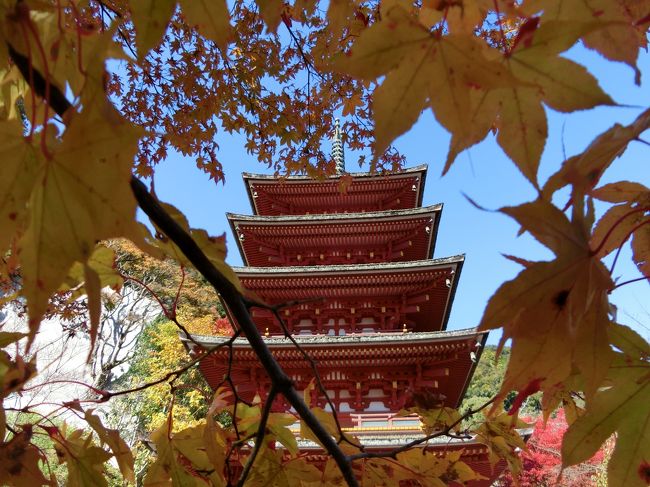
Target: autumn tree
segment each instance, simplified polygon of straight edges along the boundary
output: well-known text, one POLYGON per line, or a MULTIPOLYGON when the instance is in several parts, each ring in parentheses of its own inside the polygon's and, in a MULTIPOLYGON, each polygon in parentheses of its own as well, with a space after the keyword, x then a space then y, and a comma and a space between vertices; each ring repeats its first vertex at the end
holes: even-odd
MULTIPOLYGON (((527 451, 522 454, 523 469, 517 481, 521 487, 532 487, 551 486, 559 484, 569 487, 590 487, 596 485, 596 479, 600 474, 612 441, 607 441, 603 447, 593 456, 584 463, 562 470, 561 452, 562 438, 568 427, 564 412, 561 408, 557 414, 545 421, 541 417, 535 423, 535 430, 527 446, 527 451)), ((498 484, 504 487, 515 485, 515 481, 509 473, 498 484)))
MULTIPOLYGON (((554 254, 550 261, 534 262, 513 256, 525 268, 491 297, 479 329, 500 329, 513 346, 504 379, 475 434, 515 471, 522 468, 515 451, 524 444, 515 431, 517 411, 529 395, 539 392, 545 416, 561 406, 575 413, 562 441, 563 467, 588 460, 613 433, 617 437, 607 469, 611 485, 645 486, 650 478, 649 345, 640 335, 610 319, 609 296, 618 286, 602 259, 631 241, 634 261, 644 281, 648 276, 650 192, 636 180, 599 185, 602 174, 650 125, 650 112, 645 111, 629 126, 617 124, 596 138, 586 150, 563 161, 545 183, 537 172, 547 136, 546 107, 565 113, 615 103, 586 68, 561 55, 579 42, 613 62, 625 62, 640 76, 636 63, 639 49, 645 47, 650 5, 646 0, 542 0, 382 1, 270 1, 121 0, 57 1, 1 0, 0 5, 1 65, 3 73, 0 131, 0 235, 3 282, 12 282, 28 308, 29 333, 0 333, 0 400, 21 391, 37 370, 21 353, 9 353, 16 341, 24 338, 29 349, 58 292, 87 293, 90 343, 96 343, 101 313, 101 288, 118 279, 104 240, 124 237, 153 257, 171 256, 187 268, 194 267, 221 296, 245 335, 271 377, 273 395, 282 393, 305 425, 303 431, 321 444, 333 459, 325 471, 267 447, 273 440, 293 454, 296 440, 286 427, 292 420, 260 404, 243 405, 226 428, 214 415, 226 409, 222 391, 216 392, 203 422, 174 433, 172 413, 152 435, 158 458, 145 475, 145 483, 231 483, 229 462, 236 457, 246 463, 240 484, 257 485, 272 472, 280 485, 306 481, 321 484, 371 482, 367 476, 357 480, 353 468, 361 464, 368 476, 380 471, 399 482, 408 470, 422 485, 453 476, 462 481, 473 478, 457 458, 434 459, 417 451, 392 451, 380 459, 347 447, 330 416, 308 406, 269 352, 249 314, 252 306, 266 306, 246 294, 225 261, 225 241, 190 226, 180 211, 160 201, 138 178, 151 176, 170 148, 195 158, 197 166, 218 181, 224 177, 214 136, 221 129, 246 135, 246 149, 277 172, 323 176, 334 169, 319 147, 334 112, 343 114, 350 147, 370 149, 370 170, 398 169, 403 159, 390 145, 428 108, 452 136, 444 173, 460 152, 491 135, 536 191, 536 200, 502 210, 554 254), (138 206, 156 228, 152 234, 135 219, 138 206), (594 222, 594 199, 610 206, 603 218, 594 222), (502 402, 514 390, 510 414, 501 413, 502 402), (557 203, 560 189, 570 200, 557 203)), ((15 427, 6 424, 4 409, 0 417, 0 479, 6 484, 53 483, 37 468, 44 456, 32 440, 37 433, 52 439, 71 485, 104 485, 105 462, 114 456, 125 479, 133 481, 133 456, 118 431, 105 428, 91 406, 165 382, 173 382, 204 357, 199 356, 155 381, 125 390, 97 390, 90 402, 72 401, 61 404, 86 420, 88 428, 52 425, 47 419, 15 427)), ((453 430, 463 418, 447 411, 448 423, 422 440, 453 430)), ((420 411, 425 424, 431 412, 420 411)))

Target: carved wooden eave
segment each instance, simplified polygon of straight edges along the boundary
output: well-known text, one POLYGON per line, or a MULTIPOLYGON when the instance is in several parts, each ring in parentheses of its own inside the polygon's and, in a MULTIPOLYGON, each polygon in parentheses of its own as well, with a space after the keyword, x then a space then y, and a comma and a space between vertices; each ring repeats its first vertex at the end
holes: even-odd
MULTIPOLYGON (((374 399, 382 401, 386 407, 398 409, 406 390, 426 387, 440 394, 446 406, 458 407, 467 387, 488 334, 472 329, 451 332, 389 333, 382 334, 334 336, 300 335, 293 336, 293 341, 283 337, 266 337, 265 341, 274 356, 291 377, 299 389, 305 389, 313 377, 312 362, 305 359, 304 351, 318 366, 322 382, 327 389, 335 390, 346 389, 353 396, 356 389, 360 390, 364 407, 370 402, 365 396, 370 388, 384 391, 374 399)), ((263 398, 268 388, 266 374, 246 339, 238 338, 229 346, 223 346, 230 338, 215 336, 192 336, 192 340, 184 339, 189 349, 199 346, 204 349, 220 348, 201 363, 201 370, 212 387, 217 387, 228 369, 236 384, 244 384, 239 393, 249 401, 257 393, 263 398), (246 386, 254 384, 254 390, 246 386)), ((331 399, 336 403, 352 401, 335 395, 331 399)))
POLYGON ((245 265, 256 266, 342 264, 419 260, 432 258, 443 205, 438 204, 422 208, 358 213, 343 213, 322 215, 252 216, 232 214, 227 215, 245 265))
POLYGON ((254 213, 261 215, 271 215, 321 213, 335 213, 413 208, 421 206, 427 169, 426 164, 398 172, 385 174, 351 173, 344 175, 336 175, 323 180, 315 180, 307 176, 295 176, 279 177, 267 175, 244 173, 243 177, 249 199, 254 213), (348 183, 343 192, 341 183, 342 178, 348 183))
MULTIPOLYGON (((405 323, 408 331, 438 331, 446 328, 464 259, 463 254, 452 257, 404 262, 373 264, 273 267, 234 267, 242 284, 249 292, 270 304, 276 304, 296 300, 305 302, 283 309, 283 317, 290 318, 322 316, 328 315, 335 318, 342 316, 362 318, 365 314, 383 320, 377 331, 402 330, 405 323)), ((271 333, 279 333, 280 329, 269 311, 259 308, 253 308, 253 318, 262 332, 268 327, 271 333)))

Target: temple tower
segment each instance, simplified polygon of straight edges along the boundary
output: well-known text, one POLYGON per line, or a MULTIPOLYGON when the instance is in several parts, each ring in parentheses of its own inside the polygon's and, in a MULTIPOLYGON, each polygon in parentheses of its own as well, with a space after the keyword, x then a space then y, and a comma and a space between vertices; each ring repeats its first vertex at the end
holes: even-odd
MULTIPOLYGON (((447 325, 465 256, 433 257, 443 205, 421 206, 427 166, 420 166, 389 174, 347 173, 345 187, 341 184, 343 171, 342 146, 336 149, 337 175, 324 180, 314 180, 304 176, 277 177, 251 174, 243 175, 254 215, 227 214, 245 266, 235 269, 244 287, 269 304, 299 302, 282 310, 283 321, 297 343, 318 365, 319 374, 344 429, 357 437, 367 450, 388 450, 423 435, 418 417, 396 417, 410 391, 428 390, 445 406, 459 407, 487 336, 472 329, 446 331, 447 325)), ((265 399, 271 383, 245 338, 236 340, 230 370, 225 347, 201 363, 201 370, 212 387, 220 383, 228 370, 242 397, 251 401, 256 394, 265 399)), ((253 310, 253 318, 272 352, 300 391, 308 387, 314 375, 309 362, 284 335, 283 329, 270 311, 253 310)), ((487 478, 494 479, 502 467, 493 472, 488 461, 487 447, 471 439, 463 440, 441 437, 423 447, 441 453, 462 449, 462 459, 487 478)), ((316 462, 326 459, 317 445, 304 442, 301 447, 316 462)), ((205 349, 224 342, 224 337, 193 337, 205 349)), ((312 401, 326 409, 331 408, 322 394, 312 389, 312 401)), ((277 411, 290 411, 290 406, 279 396, 272 407, 277 411)), ((470 484, 488 487, 492 479, 470 484)), ((338 127, 334 137, 341 137, 338 127)))

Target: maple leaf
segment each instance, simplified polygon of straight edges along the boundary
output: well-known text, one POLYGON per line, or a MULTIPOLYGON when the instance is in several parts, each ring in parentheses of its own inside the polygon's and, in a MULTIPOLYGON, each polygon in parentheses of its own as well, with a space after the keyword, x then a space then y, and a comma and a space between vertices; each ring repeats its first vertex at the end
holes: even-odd
POLYGON ((27 334, 19 332, 8 332, 0 331, 0 348, 4 348, 8 345, 17 341, 27 336, 27 334))
POLYGON ((180 0, 179 2, 181 9, 189 24, 196 26, 199 32, 207 38, 213 41, 220 47, 225 47, 232 37, 232 28, 229 21, 229 14, 228 7, 225 0, 180 0))
POLYGON ((0 248, 4 249, 8 248, 11 240, 18 229, 22 229, 27 211, 27 202, 36 177, 37 170, 39 163, 39 154, 22 135, 23 127, 18 120, 5 120, 0 123, 0 156, 4 162, 0 167, 0 219, 0 248))
MULTIPOLYGON (((332 437, 344 440, 346 444, 350 446, 358 443, 355 438, 340 431, 335 418, 333 414, 315 405, 315 396, 312 391, 316 391, 316 383, 313 379, 303 391, 303 398, 306 404, 309 405, 312 413, 318 420, 321 425, 332 437)), ((302 419, 300 421, 300 437, 306 439, 310 440, 322 446, 321 440, 318 438, 302 419)))
POLYGON ((650 359, 650 344, 639 335, 638 333, 627 326, 612 322, 608 328, 608 334, 610 343, 625 355, 635 360, 646 360, 650 359))
POLYGON ((500 102, 497 140, 499 144, 530 182, 537 186, 537 171, 547 136, 547 125, 546 116, 542 102, 559 111, 571 111, 589 108, 603 104, 613 104, 611 98, 602 91, 594 78, 583 67, 572 61, 563 58, 558 55, 573 45, 576 41, 591 26, 582 23, 578 27, 549 21, 532 33, 527 42, 518 43, 513 51, 504 58, 504 62, 515 77, 521 80, 524 85, 504 89, 497 92, 500 102))
POLYGON ((616 445, 608 464, 608 483, 614 485, 637 486, 641 487, 647 485, 646 478, 641 475, 643 465, 647 463, 650 449, 650 413, 647 406, 650 402, 650 369, 647 360, 632 360, 619 354, 613 364, 608 375, 611 385, 598 391, 590 402, 584 415, 578 418, 569 428, 564 437, 562 447, 563 468, 587 460, 596 452, 602 443, 614 433, 617 433, 616 445))
POLYGON ((645 225, 636 231, 632 242, 633 258, 640 272, 645 276, 650 278, 650 225, 645 225))
POLYGON ((101 244, 98 244, 86 263, 82 264, 78 262, 74 263, 70 270, 66 279, 58 290, 71 292, 71 299, 76 299, 82 295, 80 284, 84 283, 86 267, 89 267, 98 277, 100 281, 100 288, 109 287, 115 290, 119 290, 123 283, 123 279, 116 268, 115 257, 115 253, 112 249, 101 244))
POLYGON ((544 390, 549 390, 569 377, 575 364, 585 378, 587 395, 592 394, 603 379, 611 356, 606 331, 609 321, 607 313, 607 295, 613 284, 606 268, 593 254, 589 246, 588 220, 575 208, 572 222, 559 210, 544 200, 539 200, 515 207, 503 208, 503 212, 513 217, 538 240, 558 255, 553 261, 533 263, 522 271, 515 279, 502 285, 489 301, 479 328, 488 329, 503 326, 504 332, 500 346, 512 337, 511 356, 499 397, 514 389, 520 391, 529 388, 534 381, 544 390))
MULTIPOLYGON (((287 448, 287 450, 294 456, 298 451, 297 443, 294 434, 290 431, 289 427, 297 421, 293 415, 284 413, 270 413, 267 420, 266 426, 265 441, 277 441, 287 448)), ((259 427, 261 416, 261 411, 259 406, 248 406, 244 403, 237 406, 237 424, 239 429, 243 434, 253 436, 256 434, 259 427)))
POLYGON ((219 487, 226 485, 221 471, 217 471, 212 463, 204 445, 205 431, 205 424, 200 424, 194 427, 186 428, 172 435, 173 423, 171 408, 167 420, 157 430, 152 433, 151 440, 156 444, 156 461, 148 470, 144 482, 144 486, 156 486, 169 485, 170 479, 173 485, 188 486, 201 486, 214 485, 219 487))
POLYGON ((650 189, 641 183, 628 181, 617 181, 619 182, 610 183, 595 189, 590 193, 594 198, 613 203, 638 202, 638 203, 647 204, 650 202, 650 189))
MULTIPOLYGON (((191 229, 187 220, 183 213, 171 205, 165 203, 161 203, 170 216, 187 232, 191 235, 195 242, 201 249, 214 266, 241 292, 244 292, 238 277, 232 269, 225 261, 227 251, 225 233, 217 237, 209 235, 205 230, 199 229, 191 229)), ((191 262, 187 259, 178 247, 166 237, 162 234, 158 234, 156 240, 152 243, 167 255, 181 264, 185 266, 192 266, 191 262)))
POLYGON ((264 446, 256 458, 255 464, 245 484, 248 487, 258 486, 281 487, 302 487, 306 485, 313 485, 312 482, 317 482, 321 476, 321 472, 304 458, 291 458, 285 461, 283 453, 264 446))
POLYGON ((585 33, 583 37, 584 44, 588 47, 596 50, 608 59, 625 62, 635 70, 638 84, 640 75, 636 63, 639 47, 644 45, 643 31, 634 25, 636 20, 647 13, 647 9, 637 17, 634 10, 626 7, 623 2, 612 2, 605 0, 569 0, 558 3, 552 0, 535 0, 526 3, 525 8, 532 12, 543 11, 542 22, 548 22, 552 20, 559 20, 573 23, 578 28, 582 24, 596 23, 599 27, 594 31, 585 33))
POLYGON ((172 15, 176 7, 176 0, 140 0, 135 2, 130 2, 131 18, 133 22, 136 33, 136 44, 138 48, 138 57, 141 61, 151 49, 159 45, 167 28, 172 15))
POLYGON ((475 432, 477 440, 486 445, 489 450, 489 461, 493 467, 501 459, 506 460, 509 469, 515 477, 521 471, 522 465, 521 460, 516 451, 526 449, 525 441, 517 431, 520 428, 524 428, 528 425, 514 416, 504 412, 496 414, 487 415, 485 419, 475 432))
POLYGON ((117 430, 105 428, 99 417, 93 414, 93 410, 87 410, 84 416, 85 420, 93 429, 97 434, 102 443, 106 444, 112 452, 118 464, 120 470, 125 480, 133 483, 135 482, 134 469, 134 458, 130 449, 117 430))
POLYGON ((257 0, 256 3, 267 27, 267 32, 276 32, 282 18, 284 7, 284 0, 257 0))
MULTIPOLYGON (((48 297, 61 285, 74 261, 86 262, 92 254, 96 241, 121 236, 130 237, 135 241, 141 240, 139 227, 135 221, 135 200, 130 189, 131 165, 141 131, 123 120, 111 105, 103 99, 93 97, 85 100, 84 111, 74 115, 61 144, 54 149, 51 158, 41 162, 29 203, 30 213, 25 233, 19 243, 25 290, 30 314, 30 333, 32 337, 47 305, 48 297)), ((91 333, 91 349, 96 333, 96 321, 91 333)))
POLYGON ((596 79, 582 66, 558 55, 572 47, 580 37, 597 28, 598 24, 551 21, 542 24, 532 35, 527 42, 518 44, 506 58, 514 75, 521 80, 539 87, 542 100, 553 109, 564 112, 593 108, 598 105, 609 105, 614 104, 613 100, 600 88, 596 79))
POLYGON ((402 7, 396 5, 387 9, 382 20, 363 32, 346 55, 336 58, 334 68, 364 79, 373 80, 386 73, 385 79, 376 90, 373 99, 373 106, 375 125, 375 159, 382 154, 392 141, 411 127, 429 102, 438 121, 453 134, 463 130, 468 120, 469 91, 491 89, 518 83, 497 61, 489 60, 488 45, 471 37, 456 35, 439 36, 433 35, 402 7))
POLYGON ((16 487, 33 487, 36 485, 45 485, 56 486, 54 482, 45 478, 39 467, 39 462, 46 462, 45 454, 31 443, 32 435, 32 425, 25 425, 23 430, 13 435, 11 439, 5 442, 0 440, 0 482, 4 485, 10 485, 16 487))
POLYGON ((636 230, 641 228, 641 226, 650 223, 650 219, 647 215, 650 211, 650 203, 639 208, 638 205, 626 204, 620 204, 609 208, 596 224, 591 239, 591 248, 598 249, 597 256, 602 258, 623 245, 632 234, 636 234, 636 230))
POLYGON ((569 184, 573 185, 573 192, 581 195, 588 194, 597 184, 605 170, 610 166, 615 159, 623 154, 629 143, 650 127, 650 110, 645 110, 630 124, 626 126, 616 124, 593 140, 585 151, 566 160, 558 171, 549 177, 543 188, 542 194, 548 200, 555 192, 569 184))
MULTIPOLYGON (((418 448, 414 448, 405 452, 398 454, 396 459, 399 463, 392 465, 394 481, 384 485, 397 485, 401 480, 410 481, 416 481, 421 487, 445 487, 456 482, 463 483, 483 479, 481 475, 476 473, 466 464, 459 460, 463 451, 450 451, 443 457, 439 457, 433 452, 418 448)), ((379 464, 380 468, 385 469, 386 464, 379 464)))
POLYGON ((80 429, 74 430, 68 434, 68 427, 64 424, 62 428, 50 427, 44 427, 52 440, 60 463, 67 463, 68 471, 67 485, 74 487, 96 486, 101 487, 108 486, 105 474, 105 462, 110 459, 112 455, 101 448, 93 444, 92 434, 84 435, 84 431, 80 429))

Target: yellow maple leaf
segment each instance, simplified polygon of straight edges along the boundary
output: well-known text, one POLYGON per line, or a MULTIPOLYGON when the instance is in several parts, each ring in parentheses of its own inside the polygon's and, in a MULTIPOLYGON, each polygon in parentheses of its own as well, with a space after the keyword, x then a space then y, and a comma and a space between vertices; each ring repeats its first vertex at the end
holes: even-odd
POLYGON ((7 249, 17 230, 23 226, 27 210, 27 204, 36 176, 39 163, 39 152, 22 136, 23 128, 22 123, 16 120, 8 120, 0 122, 0 156, 3 162, 0 166, 0 214, 0 248, 7 249))
POLYGON ((19 245, 24 281, 24 292, 27 299, 30 316, 30 332, 33 336, 47 305, 48 298, 61 285, 74 261, 85 262, 90 258, 97 241, 121 236, 141 241, 141 231, 135 220, 136 203, 130 188, 131 168, 138 141, 142 132, 122 118, 104 97, 103 90, 99 90, 84 100, 84 109, 73 117, 60 145, 52 149, 52 155, 41 162, 29 203, 30 211, 27 227, 19 245))
POLYGON ((518 432, 517 429, 524 428, 528 425, 515 416, 511 416, 503 412, 497 414, 487 415, 484 421, 476 430, 477 440, 486 445, 489 450, 489 461, 494 466, 501 459, 506 460, 509 469, 515 477, 521 471, 522 463, 517 451, 526 449, 525 441, 518 432))
POLYGON ((74 430, 69 433, 65 423, 62 428, 40 426, 47 431, 54 443, 55 449, 61 463, 66 463, 68 470, 67 485, 74 487, 85 487, 90 485, 98 487, 108 486, 105 474, 105 462, 111 458, 111 454, 94 444, 92 434, 87 434, 81 429, 74 430))
POLYGON ((545 184, 542 192, 545 198, 550 199, 555 192, 569 184, 573 185, 574 191, 581 195, 589 194, 599 181, 603 173, 617 157, 621 156, 626 149, 629 143, 650 127, 650 110, 645 110, 630 124, 626 126, 616 124, 601 134, 592 141, 585 151, 566 160, 560 169, 550 177, 545 184))
POLYGON ((375 126, 375 158, 381 155, 391 142, 414 124, 425 107, 430 104, 438 121, 453 134, 466 131, 472 112, 469 108, 471 90, 484 92, 498 87, 518 85, 517 80, 509 74, 506 68, 496 61, 489 59, 489 48, 482 40, 462 35, 434 35, 404 8, 397 4, 391 7, 385 7, 386 12, 382 20, 363 32, 347 54, 336 57, 334 68, 364 79, 373 80, 385 73, 385 79, 374 92, 373 107, 375 126))
POLYGON ((135 27, 136 35, 135 41, 138 49, 138 56, 141 61, 146 56, 149 51, 159 45, 162 39, 176 6, 176 0, 139 0, 134 2, 129 2, 129 6, 131 11, 131 18, 135 27))
POLYGON ((196 26, 199 32, 207 38, 213 41, 220 47, 225 47, 232 37, 232 28, 229 21, 229 14, 228 7, 225 0, 180 0, 180 4, 182 12, 191 26, 196 26))
MULTIPOLYGON (((637 75, 637 85, 641 73, 636 66, 639 48, 645 45, 645 36, 640 24, 638 29, 635 23, 647 14, 647 5, 645 9, 639 4, 640 11, 630 7, 623 2, 614 2, 607 0, 567 0, 560 2, 552 0, 533 0, 526 3, 524 8, 533 14, 543 10, 542 23, 554 20, 568 21, 577 26, 588 23, 598 23, 598 29, 585 33, 583 39, 585 45, 597 51, 608 59, 625 62, 633 68, 637 75)), ((630 2, 640 4, 644 2, 630 2)))
POLYGON ((117 462, 124 479, 130 482, 135 482, 134 469, 134 458, 130 449, 117 430, 105 428, 100 419, 97 415, 93 414, 93 410, 87 410, 84 416, 85 420, 93 429, 96 432, 102 443, 106 444, 112 452, 117 462))
POLYGON ((503 284, 489 301, 479 328, 490 329, 503 326, 504 332, 501 343, 512 337, 512 352, 499 397, 512 390, 536 392, 531 387, 549 390, 569 377, 574 365, 578 367, 586 382, 585 390, 588 395, 593 394, 604 377, 611 357, 606 331, 609 322, 607 302, 607 295, 613 284, 606 268, 593 254, 589 246, 588 223, 576 208, 572 222, 561 211, 544 200, 539 199, 534 202, 502 210, 514 218, 537 239, 556 253, 557 257, 549 262, 536 262, 527 267, 514 279, 503 284))
POLYGON ((612 381, 609 386, 598 391, 589 403, 585 413, 572 424, 564 435, 562 447, 562 459, 564 467, 585 461, 595 453, 603 442, 613 434, 617 433, 616 444, 608 464, 608 484, 635 487, 645 487, 647 483, 648 452, 650 452, 650 381, 650 366, 647 360, 632 360, 619 354, 611 368, 607 378, 612 381))
MULTIPOLYGON (((220 236, 211 236, 205 230, 199 229, 191 229, 185 215, 172 205, 165 203, 161 203, 165 210, 176 222, 180 226, 191 235, 194 241, 210 261, 224 277, 241 292, 243 292, 243 288, 238 277, 233 270, 225 261, 227 251, 225 233, 220 236)), ((193 266, 187 258, 177 246, 162 234, 159 234, 157 239, 152 243, 161 250, 168 256, 185 266, 193 266)))

